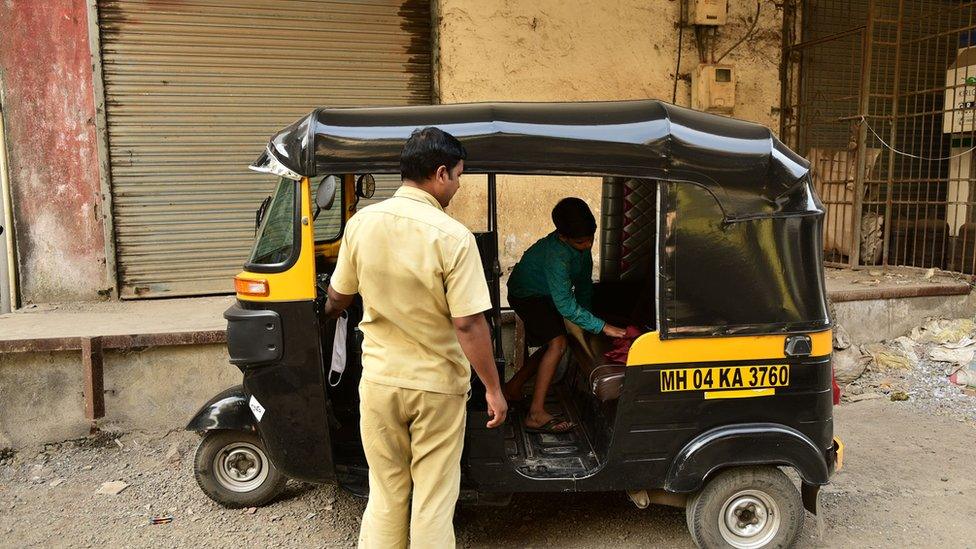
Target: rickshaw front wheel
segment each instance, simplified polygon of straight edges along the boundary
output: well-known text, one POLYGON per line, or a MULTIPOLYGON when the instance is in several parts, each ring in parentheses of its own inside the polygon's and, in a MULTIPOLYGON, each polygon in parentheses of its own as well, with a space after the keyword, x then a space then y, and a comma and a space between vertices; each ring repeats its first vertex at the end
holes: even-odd
POLYGON ((255 507, 263 505, 282 493, 288 479, 276 469, 268 458, 261 440, 253 433, 229 430, 208 431, 201 440, 196 452, 194 467, 196 481, 205 494, 220 505, 229 508, 255 507))
POLYGON ((704 488, 689 499, 686 509, 686 517, 688 528, 697 546, 704 549, 721 548, 750 549, 791 547, 799 534, 804 517, 804 510, 799 492, 787 475, 774 466, 761 467, 739 467, 723 471, 708 481, 704 488))

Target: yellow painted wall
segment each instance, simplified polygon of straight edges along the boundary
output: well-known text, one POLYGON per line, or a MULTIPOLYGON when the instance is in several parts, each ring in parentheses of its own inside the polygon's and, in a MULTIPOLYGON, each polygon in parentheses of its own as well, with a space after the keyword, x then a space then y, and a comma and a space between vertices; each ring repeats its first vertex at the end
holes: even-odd
MULTIPOLYGON (((437 86, 442 103, 513 100, 518 101, 562 101, 648 99, 671 100, 678 38, 677 22, 680 2, 673 0, 478 0, 436 0, 438 49, 437 86)), ((550 209, 561 197, 573 195, 585 199, 597 214, 600 200, 600 181, 592 178, 557 178, 499 177, 499 222, 502 269, 508 271, 530 244, 551 230, 550 209)), ((755 35, 722 60, 735 66, 737 74, 737 104, 733 116, 765 124, 778 132, 779 76, 782 12, 774 3, 764 0, 755 35)), ((483 176, 466 179, 448 211, 474 230, 484 229, 485 203, 483 176)), ((751 0, 730 0, 729 24, 719 28, 715 49, 719 55, 746 33, 757 5, 751 0)), ((680 74, 688 78, 698 62, 693 31, 685 29, 680 74)), ((676 104, 690 106, 690 81, 679 80, 676 104)))

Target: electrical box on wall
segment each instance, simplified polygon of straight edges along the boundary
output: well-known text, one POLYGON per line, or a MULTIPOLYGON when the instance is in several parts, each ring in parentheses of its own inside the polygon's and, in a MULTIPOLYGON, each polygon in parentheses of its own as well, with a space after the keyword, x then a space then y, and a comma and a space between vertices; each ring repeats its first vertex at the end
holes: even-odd
POLYGON ((711 26, 725 25, 727 21, 727 8, 728 0, 688 0, 689 4, 688 9, 689 23, 695 25, 713 25, 711 26))
POLYGON ((735 74, 734 69, 731 65, 699 64, 695 69, 692 75, 692 108, 702 111, 731 114, 735 105, 735 74))

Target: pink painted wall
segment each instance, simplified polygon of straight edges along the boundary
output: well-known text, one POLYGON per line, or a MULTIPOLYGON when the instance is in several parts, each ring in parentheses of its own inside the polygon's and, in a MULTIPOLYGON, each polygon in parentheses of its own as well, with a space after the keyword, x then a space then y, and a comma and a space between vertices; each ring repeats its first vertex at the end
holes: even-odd
POLYGON ((22 304, 100 299, 99 290, 106 289, 104 234, 102 224, 93 91, 93 73, 90 60, 86 6, 84 0, 3 0, 0 4, 0 75, 3 87, 3 114, 5 122, 22 304))

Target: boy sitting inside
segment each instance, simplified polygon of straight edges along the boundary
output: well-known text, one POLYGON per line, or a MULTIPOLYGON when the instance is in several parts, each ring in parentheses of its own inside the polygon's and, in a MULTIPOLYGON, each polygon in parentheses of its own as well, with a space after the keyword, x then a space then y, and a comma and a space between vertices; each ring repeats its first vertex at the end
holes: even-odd
POLYGON ((592 276, 593 259, 591 251, 596 230, 595 218, 584 201, 574 197, 561 199, 551 213, 556 230, 532 245, 515 266, 508 282, 509 303, 524 323, 528 346, 541 347, 528 358, 523 366, 503 388, 506 399, 514 403, 521 399, 523 386, 533 375, 537 374, 530 407, 525 422, 528 431, 558 433, 565 432, 575 427, 572 422, 552 415, 545 410, 544 401, 558 363, 567 346, 567 336, 563 318, 592 333, 603 333, 611 337, 624 337, 625 330, 611 325, 596 317, 590 312, 593 289, 592 276))

